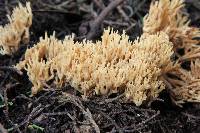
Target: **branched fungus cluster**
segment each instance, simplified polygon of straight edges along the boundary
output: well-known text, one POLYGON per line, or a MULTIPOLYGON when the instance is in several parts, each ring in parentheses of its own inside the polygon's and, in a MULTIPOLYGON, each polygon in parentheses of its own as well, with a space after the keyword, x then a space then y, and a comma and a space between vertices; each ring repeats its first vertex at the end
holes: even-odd
POLYGON ((16 68, 20 69, 24 68, 27 70, 29 77, 33 84, 32 92, 35 94, 44 87, 53 78, 55 86, 60 87, 67 83, 85 95, 100 94, 104 95, 118 92, 119 91, 125 91, 126 97, 132 101, 137 105, 141 105, 144 100, 157 97, 160 92, 164 89, 164 84, 159 78, 162 74, 162 70, 171 62, 170 57, 172 54, 172 44, 166 34, 161 32, 154 35, 143 35, 134 42, 129 41, 129 37, 124 34, 121 35, 109 29, 104 31, 102 38, 102 40, 95 43, 88 41, 78 42, 74 42, 72 37, 67 36, 62 42, 53 36, 49 38, 47 36, 43 39, 41 38, 39 43, 32 48, 28 49, 25 55, 25 60, 19 63, 16 68))
POLYGON ((29 1, 24 8, 20 3, 18 7, 14 8, 14 9, 11 16, 7 15, 9 20, 9 23, 4 26, 0 26, 0 53, 2 54, 6 54, 10 55, 17 51, 21 42, 25 43, 26 45, 29 41, 29 29, 32 24, 32 11, 30 5, 29 1))
POLYGON ((157 33, 161 31, 166 33, 169 37, 171 42, 173 43, 173 47, 177 60, 178 67, 176 67, 164 75, 165 82, 167 82, 169 88, 173 99, 178 103, 191 102, 200 102, 200 80, 199 76, 200 68, 200 63, 199 59, 200 55, 200 45, 199 47, 200 40, 196 39, 200 36, 200 32, 199 28, 189 26, 190 22, 187 16, 183 13, 182 9, 184 8, 184 0, 160 0, 155 2, 152 2, 150 7, 149 14, 146 15, 144 19, 144 25, 143 30, 145 34, 153 34, 157 33), (183 67, 185 62, 189 62, 191 65, 187 69, 183 67))
MULTIPOLYGON (((19 62, 15 67, 19 70, 25 69, 33 85, 32 90, 32 95, 52 84, 57 88, 61 88, 67 84, 69 84, 74 88, 86 96, 97 95, 108 95, 113 93, 124 92, 127 99, 139 106, 146 101, 151 101, 159 96, 159 94, 164 88, 168 89, 172 97, 177 103, 192 102, 200 102, 200 78, 199 74, 200 70, 200 51, 199 42, 196 38, 200 36, 200 29, 190 26, 190 22, 188 18, 183 12, 184 4, 184 0, 160 0, 151 2, 149 13, 144 18, 143 34, 134 41, 130 41, 128 36, 124 33, 120 34, 109 28, 104 31, 100 41, 94 42, 84 40, 81 42, 75 42, 73 36, 66 36, 64 40, 59 40, 53 35, 48 37, 46 33, 45 38, 40 38, 39 42, 31 48, 26 51, 24 60, 19 62), (190 62, 190 68, 183 68, 185 61, 190 62)), ((10 54, 16 51, 21 41, 26 42, 29 38, 29 28, 32 23, 32 15, 29 2, 25 7, 20 6, 14 9, 13 14, 9 17, 10 23, 5 26, 0 28, 0 44, 3 48, 3 53, 10 54)))

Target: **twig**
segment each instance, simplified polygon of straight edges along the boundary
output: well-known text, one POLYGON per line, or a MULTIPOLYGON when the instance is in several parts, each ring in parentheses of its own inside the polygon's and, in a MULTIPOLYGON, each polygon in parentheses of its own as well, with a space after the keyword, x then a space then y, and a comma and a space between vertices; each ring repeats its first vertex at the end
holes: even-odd
POLYGON ((28 125, 29 124, 31 119, 32 119, 36 116, 46 108, 48 107, 48 105, 44 107, 41 107, 41 104, 39 105, 35 108, 33 108, 33 109, 30 114, 29 114, 27 118, 23 119, 25 120, 23 121, 18 125, 15 126, 10 129, 14 130, 17 129, 22 126, 25 125, 25 132, 26 132, 28 125))
POLYGON ((105 117, 114 125, 116 129, 119 133, 123 133, 122 129, 121 129, 117 124, 110 116, 105 113, 101 111, 97 111, 100 113, 105 117))
POLYGON ((62 7, 66 7, 64 8, 68 7, 66 8, 73 8, 69 6, 66 6, 70 4, 68 3, 72 3, 72 0, 70 0, 60 3, 62 4, 57 5, 53 4, 55 5, 51 5, 54 3, 50 4, 47 4, 43 2, 40 0, 38 2, 38 3, 44 6, 45 7, 46 7, 57 10, 66 11, 68 11, 62 7))
POLYGON ((29 101, 34 101, 32 99, 23 94, 21 94, 15 97, 17 98, 14 99, 21 99, 29 101))
POLYGON ((130 129, 130 130, 125 129, 125 132, 134 132, 139 130, 145 127, 146 122, 147 123, 156 117, 160 114, 160 111, 156 111, 158 112, 149 118, 143 121, 134 127, 134 129, 130 129))
POLYGON ((162 133, 166 133, 165 130, 162 125, 160 121, 159 120, 158 124, 162 132, 162 133))
MULTIPOLYGON (((3 86, 10 74, 8 71, 5 76, 0 85, 0 89, 1 87, 3 90, 3 98, 5 105, 5 110, 3 111, 7 121, 8 122, 12 125, 15 126, 17 126, 10 120, 9 115, 9 111, 8 102, 7 93, 7 89, 3 87, 3 86)), ((17 129, 18 133, 21 133, 20 129, 18 127, 17 129)))
POLYGON ((94 127, 96 132, 96 133, 100 133, 100 130, 98 126, 94 120, 91 113, 89 109, 87 107, 86 112, 83 112, 84 115, 88 118, 89 118, 89 120, 94 127))
POLYGON ((105 6, 102 1, 103 0, 93 0, 96 5, 102 10, 106 7, 105 6))
POLYGON ((8 0, 5 0, 5 9, 8 15, 9 14, 10 16, 11 13, 8 7, 8 0))
POLYGON ((107 99, 106 99, 103 101, 98 104, 104 104, 112 102, 117 100, 123 97, 124 95, 124 93, 120 95, 113 98, 107 99))
MULTIPOLYGON (((67 115, 69 116, 69 113, 67 112, 55 112, 53 113, 43 113, 43 115, 50 116, 54 116, 67 115)), ((71 114, 70 117, 71 119, 71 114)), ((72 120, 73 120, 73 119, 72 118, 72 120)))
POLYGON ((104 9, 100 14, 94 21, 90 23, 90 31, 88 33, 86 38, 89 40, 94 38, 97 34, 97 32, 100 28, 103 21, 108 14, 115 8, 125 0, 116 0, 114 1, 113 1, 105 8, 104 9))
POLYGON ((133 15, 133 10, 131 6, 129 5, 125 5, 122 7, 129 11, 129 14, 126 14, 130 19, 133 15))
POLYGON ((103 24, 104 23, 108 25, 112 25, 111 26, 113 25, 126 26, 126 27, 130 25, 129 24, 125 22, 121 22, 113 21, 104 20, 103 24))
POLYGON ((3 86, 10 74, 11 73, 7 72, 4 77, 5 78, 1 81, 0 86, 1 89, 3 86))
POLYGON ((14 126, 16 130, 17 128, 17 132, 20 133, 21 133, 21 132, 18 126, 15 124, 13 122, 9 117, 9 113, 8 109, 9 111, 8 104, 7 91, 7 89, 4 89, 4 100, 6 109, 4 110, 4 114, 8 122, 12 125, 13 125, 13 128, 14 126))
POLYGON ((136 7, 135 7, 132 15, 133 15, 137 14, 139 9, 141 9, 141 7, 145 4, 146 0, 142 0, 142 1, 139 0, 139 5, 138 3, 136 7))
POLYGON ((33 102, 29 104, 29 108, 31 108, 33 104, 36 104, 38 102, 40 102, 38 101, 45 97, 49 98, 50 97, 54 95, 55 93, 56 92, 50 93, 52 92, 48 91, 46 92, 41 96, 33 101, 33 102))
POLYGON ((0 66, 0 70, 5 71, 10 71, 18 73, 20 75, 24 74, 23 73, 15 68, 13 67, 4 66, 0 66))
POLYGON ((122 15, 125 21, 129 21, 129 18, 124 11, 121 6, 118 6, 117 8, 118 12, 122 15))
POLYGON ((70 102, 79 108, 83 113, 85 117, 92 125, 96 132, 96 133, 100 133, 100 130, 98 126, 94 120, 90 111, 88 110, 90 109, 87 109, 85 110, 83 105, 82 104, 81 100, 77 97, 73 95, 67 93, 63 93, 63 97, 61 99, 64 101, 68 100, 66 101, 70 102))
POLYGON ((25 133, 27 130, 27 128, 29 124, 31 119, 33 119, 33 117, 34 117, 40 113, 44 108, 41 107, 41 104, 39 105, 35 108, 33 108, 33 109, 29 115, 28 116, 26 120, 25 120, 23 125, 26 124, 25 127, 25 133))
POLYGON ((189 118, 200 120, 200 117, 198 116, 194 116, 194 115, 183 112, 180 114, 184 114, 183 115, 188 117, 189 118))

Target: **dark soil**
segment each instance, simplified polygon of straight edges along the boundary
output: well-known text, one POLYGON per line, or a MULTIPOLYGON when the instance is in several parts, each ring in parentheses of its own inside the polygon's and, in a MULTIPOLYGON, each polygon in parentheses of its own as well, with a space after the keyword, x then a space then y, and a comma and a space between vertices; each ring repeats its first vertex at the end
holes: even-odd
MULTIPOLYGON (((185 104, 181 107, 175 106, 170 99, 167 90, 163 92, 158 99, 148 106, 138 107, 131 103, 123 103, 123 94, 114 94, 108 97, 101 97, 95 96, 89 99, 82 98, 81 95, 68 85, 61 90, 49 90, 43 91, 34 96, 30 96, 32 86, 26 74, 21 75, 14 70, 11 66, 22 60, 25 50, 37 42, 40 36, 44 36, 45 31, 51 34, 56 30, 56 36, 61 39, 66 35, 75 34, 76 40, 80 40, 86 37, 91 28, 91 24, 106 6, 110 4, 109 0, 35 0, 31 0, 33 9, 33 24, 31 28, 31 40, 29 45, 24 45, 12 56, 0 56, 0 133, 13 132, 46 132, 59 133, 63 132, 67 133, 74 132, 98 132, 99 129, 102 132, 111 132, 160 133, 200 133, 200 104, 189 103, 185 104)), ((125 0, 118 8, 113 9, 98 27, 97 31, 91 39, 95 40, 99 38, 102 33, 102 27, 111 26, 120 31, 125 30, 132 40, 141 34, 142 23, 142 19, 149 9, 150 0, 125 0)), ((199 0, 187 0, 186 5, 193 26, 200 26, 200 4, 199 0)), ((0 0, 0 24, 6 24, 8 21, 6 16, 17 3, 18 0, 0 0)), ((20 1, 24 4, 25 0, 20 1)))

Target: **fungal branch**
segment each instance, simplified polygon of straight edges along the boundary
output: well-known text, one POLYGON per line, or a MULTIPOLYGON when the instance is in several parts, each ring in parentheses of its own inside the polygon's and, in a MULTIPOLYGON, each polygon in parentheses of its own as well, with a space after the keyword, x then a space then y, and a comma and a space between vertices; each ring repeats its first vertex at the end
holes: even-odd
POLYGON ((8 14, 9 23, 4 26, 0 26, 0 48, 1 46, 0 53, 2 54, 6 54, 10 55, 17 51, 19 47, 21 42, 25 43, 26 45, 29 41, 29 29, 32 24, 32 12, 29 1, 28 3, 27 1, 26 6, 23 7, 20 3, 19 6, 13 9, 12 14, 10 17, 8 14))

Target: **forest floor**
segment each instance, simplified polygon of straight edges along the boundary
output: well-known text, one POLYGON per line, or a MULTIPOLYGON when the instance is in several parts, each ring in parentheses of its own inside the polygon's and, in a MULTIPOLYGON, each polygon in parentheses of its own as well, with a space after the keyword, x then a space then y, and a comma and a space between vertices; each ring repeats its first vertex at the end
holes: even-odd
MULTIPOLYGON (((30 0, 32 5, 33 13, 33 24, 31 28, 31 40, 29 45, 24 45, 12 56, 5 56, 0 55, 0 133, 13 132, 24 133, 28 132, 67 133, 76 132, 74 133, 89 132, 110 132, 160 133, 200 133, 200 104, 194 103, 188 103, 183 105, 183 107, 178 107, 173 104, 170 99, 169 94, 165 91, 160 95, 159 99, 153 102, 148 106, 137 107, 132 103, 123 103, 123 94, 115 94, 105 97, 95 96, 89 99, 83 99, 79 93, 69 86, 64 87, 62 90, 45 90, 34 96, 30 96, 32 85, 25 73, 21 75, 11 68, 11 67, 24 58, 25 50, 38 42, 39 38, 46 32, 51 35, 56 30, 56 35, 59 39, 63 39, 65 35, 70 35, 74 32, 76 40, 81 40, 85 38, 95 40, 99 39, 102 33, 103 28, 110 26, 119 31, 125 30, 130 37, 130 39, 134 39, 142 33, 142 21, 144 16, 148 11, 151 0, 63 0, 30 0), (116 2, 122 3, 117 7, 116 2)), ((191 25, 200 27, 200 0, 187 0, 186 7, 191 19, 191 25)), ((18 0, 0 0, 0 25, 5 25, 8 21, 5 15, 11 13, 13 7, 17 6, 18 0)), ((19 0, 24 4, 26 0, 19 0)))

